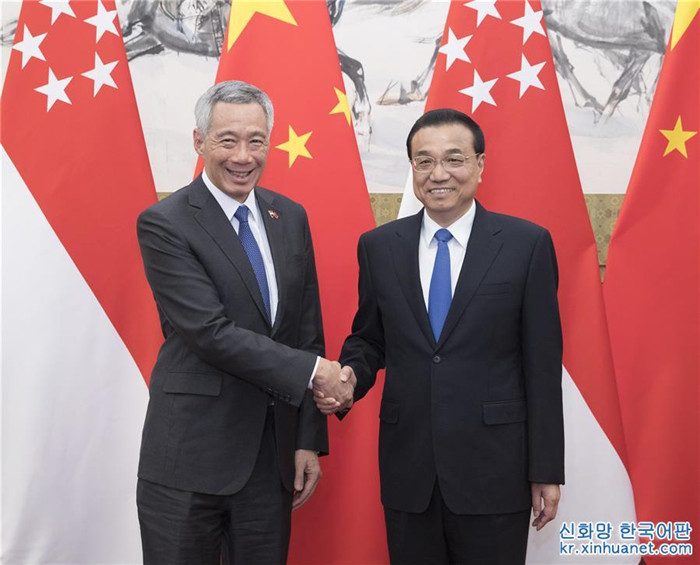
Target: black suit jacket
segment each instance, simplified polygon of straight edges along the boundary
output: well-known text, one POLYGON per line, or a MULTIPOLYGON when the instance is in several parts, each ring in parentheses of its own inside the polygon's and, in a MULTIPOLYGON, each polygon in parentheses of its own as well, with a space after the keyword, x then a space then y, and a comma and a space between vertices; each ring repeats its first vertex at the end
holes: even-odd
POLYGON ((563 431, 561 394, 562 342, 557 300, 557 264, 551 239, 547 230, 524 220, 488 212, 478 204, 462 268, 442 334, 437 344, 433 336, 419 278, 418 248, 423 212, 388 224, 362 235, 359 244, 359 309, 341 355, 341 363, 354 367, 358 380, 354 398, 361 399, 374 384, 378 368, 387 367, 380 413, 379 461, 383 505, 392 509, 420 513, 427 508, 436 478, 447 506, 457 514, 505 513, 526 510, 531 504, 529 482, 563 483, 563 431))
POLYGON ((325 353, 318 288, 312 243, 306 213, 300 205, 263 187, 255 190, 270 244, 279 290, 279 303, 274 327, 270 327, 254 272, 237 235, 221 208, 200 178, 143 212, 138 219, 138 236, 146 272, 159 312, 165 341, 159 353, 150 384, 150 398, 143 434, 138 477, 183 490, 213 494, 233 494, 244 486, 252 471, 259 448, 270 395, 275 398, 275 421, 278 457, 282 480, 288 491, 293 489, 294 449, 303 448, 327 453, 328 443, 325 418, 317 411, 307 387, 317 356, 325 353))

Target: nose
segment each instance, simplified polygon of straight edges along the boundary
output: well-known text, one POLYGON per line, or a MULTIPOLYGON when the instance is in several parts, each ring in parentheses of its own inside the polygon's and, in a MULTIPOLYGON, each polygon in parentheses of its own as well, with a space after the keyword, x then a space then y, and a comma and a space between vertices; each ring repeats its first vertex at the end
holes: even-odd
POLYGON ((449 179, 450 175, 443 165, 442 161, 438 160, 430 174, 430 179, 437 182, 442 181, 449 179))
POLYGON ((250 162, 251 158, 251 153, 247 143, 239 142, 235 146, 232 150, 230 155, 230 159, 235 162, 240 163, 245 163, 250 162))

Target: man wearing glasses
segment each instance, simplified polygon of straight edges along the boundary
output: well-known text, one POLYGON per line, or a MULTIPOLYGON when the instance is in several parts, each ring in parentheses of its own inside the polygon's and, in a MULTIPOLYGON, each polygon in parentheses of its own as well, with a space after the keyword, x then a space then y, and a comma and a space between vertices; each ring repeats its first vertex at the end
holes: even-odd
MULTIPOLYGON (((561 394, 562 342, 557 299, 557 263, 551 237, 545 229, 527 221, 486 211, 474 198, 485 166, 485 141, 480 127, 465 114, 446 108, 425 113, 408 134, 407 149, 413 169, 413 189, 425 210, 363 234, 359 242, 359 309, 341 355, 345 378, 357 377, 354 399, 360 400, 374 384, 378 369, 387 368, 380 414, 379 465, 391 563, 433 563, 516 564, 525 562, 530 507, 534 514, 533 526, 538 530, 555 517, 564 475, 564 449, 561 394)), ((316 397, 320 409, 327 414, 336 409, 331 399, 316 397)))

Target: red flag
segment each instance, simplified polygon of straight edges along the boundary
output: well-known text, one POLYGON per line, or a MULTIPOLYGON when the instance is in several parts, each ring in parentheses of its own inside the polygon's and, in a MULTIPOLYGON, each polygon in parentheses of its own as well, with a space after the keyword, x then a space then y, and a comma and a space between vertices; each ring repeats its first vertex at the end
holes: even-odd
POLYGON ((564 339, 564 404, 566 431, 566 465, 567 485, 563 486, 558 521, 530 539, 528 562, 560 562, 559 528, 563 521, 613 521, 634 520, 629 480, 624 468, 625 450, 603 304, 595 242, 584 200, 560 96, 540 1, 510 1, 452 1, 425 110, 450 106, 474 117, 485 133, 486 142, 484 179, 477 193, 477 199, 493 211, 525 218, 546 227, 553 237, 560 269, 559 297, 564 339))
POLYGON ((154 304, 143 273, 135 232, 135 219, 139 212, 155 201, 156 197, 121 34, 113 0, 54 3, 25 0, 17 26, 17 34, 2 95, 2 145, 56 233, 129 349, 145 378, 149 378, 161 338, 154 304))
POLYGON ((140 546, 133 510, 139 437, 147 394, 141 378, 147 378, 162 338, 155 308, 143 271, 135 231, 136 214, 156 199, 114 1, 55 2, 24 1, 2 95, 3 197, 3 230, 9 249, 3 256, 3 390, 3 421, 14 435, 5 445, 3 507, 7 535, 3 555, 8 561, 55 562, 101 562, 108 558, 123 561, 138 559, 140 546))
MULTIPOLYGON (((375 226, 351 121, 351 112, 345 92, 326 3, 301 0, 253 2, 249 0, 234 0, 216 82, 234 79, 252 83, 267 92, 274 105, 275 119, 267 168, 260 184, 282 193, 303 204, 308 213, 315 247, 328 358, 337 359, 343 340, 349 332, 357 301, 357 277, 356 246, 359 235, 375 226)), ((331 455, 322 461, 324 476, 310 502, 294 514, 290 563, 374 563, 388 560, 380 501, 377 462, 378 390, 370 400, 364 400, 343 423, 330 418, 331 455)))
MULTIPOLYGON (((695 531, 690 535, 676 536, 674 541, 687 544, 689 536, 695 549, 693 556, 655 557, 644 558, 649 563, 697 563, 699 546, 697 540, 700 523, 700 301, 700 233, 698 216, 700 179, 700 1, 678 2, 673 30, 637 159, 617 224, 610 244, 604 291, 629 458, 629 465, 639 520, 657 522, 690 522, 695 531)), ((657 538, 654 543, 665 543, 669 538, 657 538)))

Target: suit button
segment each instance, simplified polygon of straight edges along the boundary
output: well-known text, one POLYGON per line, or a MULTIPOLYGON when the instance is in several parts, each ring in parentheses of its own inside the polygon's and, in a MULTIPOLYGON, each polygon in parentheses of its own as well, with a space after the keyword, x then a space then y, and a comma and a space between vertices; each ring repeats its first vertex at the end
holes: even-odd
POLYGON ((437 355, 435 355, 432 360, 434 364, 439 364, 442 360, 441 356, 437 355))

